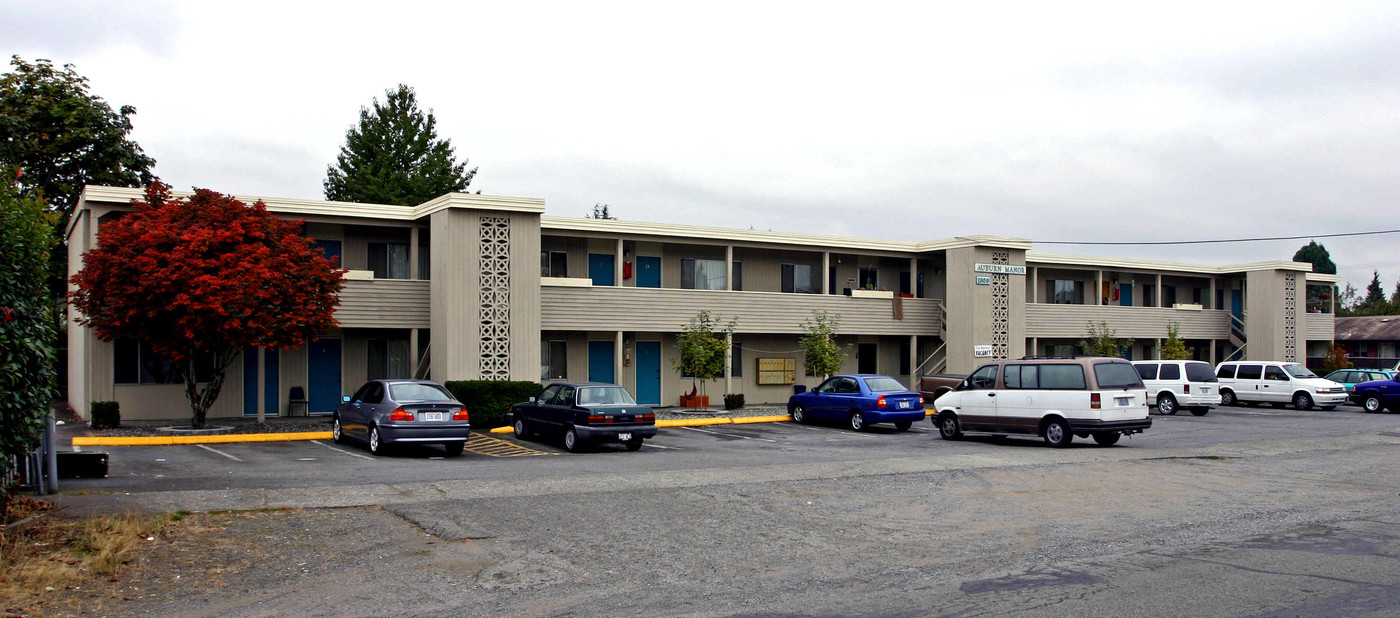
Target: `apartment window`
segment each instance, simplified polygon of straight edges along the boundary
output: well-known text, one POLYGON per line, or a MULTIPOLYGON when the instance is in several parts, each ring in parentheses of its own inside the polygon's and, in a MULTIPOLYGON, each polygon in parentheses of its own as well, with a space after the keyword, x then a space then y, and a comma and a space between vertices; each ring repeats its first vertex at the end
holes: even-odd
POLYGON ((726 269, 724 260, 715 260, 688 258, 681 258, 681 288, 686 289, 715 290, 726 290, 726 269))
POLYGON ((742 342, 738 340, 733 340, 731 351, 731 376, 736 377, 742 377, 743 359, 743 349, 742 342))
POLYGON ((878 268, 860 268, 858 272, 859 277, 858 282, 860 288, 870 290, 877 289, 879 285, 878 280, 878 268))
POLYGON ((541 361, 541 380, 550 380, 567 379, 567 342, 563 340, 548 340, 542 342, 541 361))
POLYGON ((407 243, 388 243, 370 242, 368 246, 368 266, 374 273, 374 277, 378 279, 406 279, 410 278, 409 267, 409 247, 407 243))
POLYGON ((1170 307, 1177 304, 1176 286, 1167 286, 1163 285, 1163 298, 1165 307, 1170 307))
POLYGON ((409 341, 400 339, 371 339, 367 341, 366 374, 368 380, 408 378, 412 377, 411 358, 409 351, 409 341))
POLYGON ((899 293, 903 295, 912 295, 912 273, 909 271, 900 271, 899 293))
POLYGON ((419 250, 419 265, 418 279, 423 280, 427 280, 431 278, 431 273, 430 266, 431 262, 430 255, 430 245, 420 245, 419 250))
POLYGON ((1204 305, 1205 295, 1205 290, 1202 288, 1196 287, 1198 288, 1193 288, 1193 298, 1192 303, 1200 305, 1204 305))
POLYGON ((812 266, 804 264, 781 264, 782 292, 789 293, 816 293, 818 286, 813 276, 815 270, 812 266))
POLYGON ((1045 347, 1046 355, 1051 356, 1073 356, 1076 352, 1075 346, 1070 344, 1047 344, 1045 347))
MULTIPOLYGON (((148 343, 132 339, 122 338, 114 341, 114 384, 183 384, 184 381, 173 362, 166 356, 155 352, 148 343)), ((196 383, 206 383, 213 377, 213 358, 206 354, 195 358, 196 383)))
POLYGON ((1156 295, 1156 289, 1155 285, 1149 284, 1142 285, 1143 291, 1143 302, 1144 306, 1153 307, 1157 306, 1156 295))
POLYGON ((1047 280, 1047 297, 1050 303, 1057 304, 1083 304, 1084 298, 1084 282, 1076 280, 1047 280))
POLYGON ((732 266, 733 280, 732 289, 737 291, 743 289, 742 281, 743 283, 743 262, 739 261, 735 261, 732 266))
POLYGON ((567 252, 561 251, 541 251, 541 277, 568 277, 567 270, 567 252))

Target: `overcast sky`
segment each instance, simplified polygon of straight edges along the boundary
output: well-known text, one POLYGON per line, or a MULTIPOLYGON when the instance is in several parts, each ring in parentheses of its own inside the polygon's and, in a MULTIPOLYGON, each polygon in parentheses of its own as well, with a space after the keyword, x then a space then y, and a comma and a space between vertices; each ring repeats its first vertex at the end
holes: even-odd
MULTIPOLYGON (((916 241, 980 233, 1048 240, 1140 241, 1285 236, 1399 228, 1400 172, 1400 3, 1153 3, 960 3, 560 2, 336 2, 313 8, 297 2, 0 1, 0 38, 14 55, 74 64, 107 102, 137 107, 133 137, 158 163, 156 173, 180 190, 195 186, 238 194, 321 199, 324 176, 361 107, 399 83, 411 85, 437 118, 439 133, 480 170, 470 188, 489 194, 545 198, 549 214, 581 216, 605 202, 619 218, 916 241)), ((1166 248, 1036 245, 1037 251, 1220 263, 1288 259, 1305 240, 1166 248)), ((1375 268, 1390 292, 1400 276, 1400 235, 1323 239, 1345 280, 1363 288, 1375 268)))

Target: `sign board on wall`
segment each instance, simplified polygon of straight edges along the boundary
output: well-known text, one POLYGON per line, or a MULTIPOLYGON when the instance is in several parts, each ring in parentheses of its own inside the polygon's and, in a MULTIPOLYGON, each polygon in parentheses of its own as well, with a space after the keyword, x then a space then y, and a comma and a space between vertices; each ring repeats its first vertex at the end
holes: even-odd
POLYGON ((975 275, 975 285, 982 285, 986 286, 991 284, 991 277, 988 275, 975 275))
POLYGON ((984 263, 974 263, 974 272, 981 273, 1015 275, 1027 275, 1027 267, 1023 265, 1011 265, 984 263))
POLYGON ((796 359, 790 358, 758 358, 756 362, 757 366, 757 384, 762 385, 774 385, 795 384, 796 366, 796 359))
POLYGON ((988 358, 993 356, 993 349, 991 345, 974 345, 974 358, 988 358))

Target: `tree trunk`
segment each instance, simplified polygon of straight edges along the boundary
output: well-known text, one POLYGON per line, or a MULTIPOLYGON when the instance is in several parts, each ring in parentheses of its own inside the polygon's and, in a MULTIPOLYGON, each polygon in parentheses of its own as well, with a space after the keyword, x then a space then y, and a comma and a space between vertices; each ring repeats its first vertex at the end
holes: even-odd
POLYGON ((193 354, 177 366, 185 381, 185 393, 192 409, 191 427, 197 429, 204 428, 208 410, 217 399, 221 391, 227 369, 232 361, 233 351, 225 351, 221 353, 215 353, 214 364, 210 380, 201 391, 197 385, 193 354))

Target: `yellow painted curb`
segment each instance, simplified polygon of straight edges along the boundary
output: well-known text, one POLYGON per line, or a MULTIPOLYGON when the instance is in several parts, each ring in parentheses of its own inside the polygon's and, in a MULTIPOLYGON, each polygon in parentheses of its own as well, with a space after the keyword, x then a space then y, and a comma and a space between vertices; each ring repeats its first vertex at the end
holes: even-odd
POLYGON ((492 433, 502 434, 505 433, 513 433, 513 427, 506 426, 504 427, 498 427, 490 429, 489 432, 492 433))
POLYGON ((728 424, 732 424, 733 420, 728 417, 714 417, 712 418, 682 419, 670 420, 660 420, 656 421, 656 427, 690 427, 728 424))
POLYGON ((72 438, 72 446, 113 446, 158 445, 233 443, 286 441, 305 440, 332 440, 332 433, 328 431, 318 432, 274 433, 252 434, 231 434, 192 436, 141 436, 121 437, 81 436, 72 438))
POLYGON ((736 417, 731 418, 734 424, 763 423, 778 422, 785 422, 793 420, 790 415, 774 415, 772 416, 736 417))

